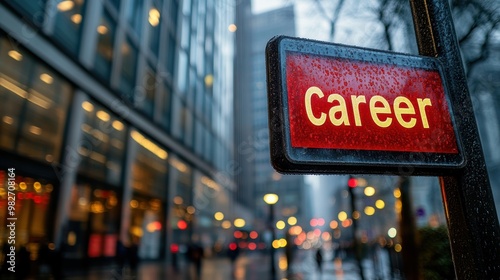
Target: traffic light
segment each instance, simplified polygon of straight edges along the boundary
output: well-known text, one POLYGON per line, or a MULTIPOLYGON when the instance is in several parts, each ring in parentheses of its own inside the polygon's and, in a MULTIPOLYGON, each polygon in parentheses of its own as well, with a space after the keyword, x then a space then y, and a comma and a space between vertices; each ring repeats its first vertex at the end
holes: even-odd
POLYGON ((349 188, 353 188, 357 187, 358 183, 356 178, 352 177, 350 177, 348 181, 348 186, 349 188))

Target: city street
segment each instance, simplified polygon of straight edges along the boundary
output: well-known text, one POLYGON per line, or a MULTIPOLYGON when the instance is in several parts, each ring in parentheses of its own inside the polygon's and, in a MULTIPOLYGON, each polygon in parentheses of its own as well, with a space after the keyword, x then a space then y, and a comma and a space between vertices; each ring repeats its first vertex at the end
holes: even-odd
MULTIPOLYGON (((284 271, 277 268, 277 279, 302 280, 302 279, 315 280, 337 279, 342 280, 352 280, 361 279, 355 263, 352 259, 343 260, 339 258, 333 259, 331 255, 327 252, 323 253, 325 254, 321 273, 318 269, 314 258, 315 250, 298 250, 289 272, 284 271)), ((207 258, 203 260, 201 276, 201 280, 224 280, 228 279, 243 280, 263 280, 271 278, 269 261, 270 261, 269 255, 258 253, 246 253, 241 255, 235 262, 234 277, 231 277, 232 272, 230 260, 226 258, 207 258)), ((188 269, 188 263, 179 262, 179 271, 175 272, 171 266, 166 266, 159 262, 153 263, 144 263, 140 265, 137 274, 131 273, 127 267, 121 275, 116 267, 110 267, 99 269, 92 269, 84 274, 80 272, 73 275, 66 275, 65 279, 76 280, 121 279, 143 279, 147 280, 164 279, 180 280, 193 279, 194 272, 194 268, 188 269)), ((373 262, 364 259, 363 264, 365 275, 365 279, 375 279, 373 262)), ((390 279, 388 267, 377 270, 381 279, 390 279)), ((285 255, 277 253, 277 259, 283 259, 285 255)), ((388 260, 382 260, 387 265, 388 260)), ((391 279, 400 279, 397 277, 391 279)))

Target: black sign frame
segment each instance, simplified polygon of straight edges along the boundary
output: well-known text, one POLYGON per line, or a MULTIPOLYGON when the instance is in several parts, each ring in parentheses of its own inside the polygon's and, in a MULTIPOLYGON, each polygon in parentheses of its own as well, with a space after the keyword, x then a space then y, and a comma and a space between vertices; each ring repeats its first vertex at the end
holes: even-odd
POLYGON ((277 36, 270 40, 266 48, 266 55, 270 137, 271 161, 275 169, 283 173, 292 173, 313 174, 322 173, 377 174, 390 172, 395 173, 410 173, 414 175, 440 175, 444 173, 451 173, 464 166, 466 162, 463 152, 462 143, 455 124, 455 119, 449 96, 447 83, 443 72, 443 68, 438 60, 432 57, 411 55, 349 46, 284 36, 277 36), (316 56, 337 58, 379 65, 389 65, 439 71, 442 82, 446 101, 454 131, 458 150, 458 154, 417 152, 406 152, 363 150, 308 148, 300 148, 292 147, 291 142, 288 103, 288 94, 286 80, 286 55, 291 52, 316 56))

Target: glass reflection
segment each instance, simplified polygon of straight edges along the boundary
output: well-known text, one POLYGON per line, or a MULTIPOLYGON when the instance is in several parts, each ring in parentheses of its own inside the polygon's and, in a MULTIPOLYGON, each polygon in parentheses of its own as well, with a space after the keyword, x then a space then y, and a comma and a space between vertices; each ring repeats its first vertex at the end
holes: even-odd
POLYGON ((72 89, 68 82, 44 65, 33 59, 31 55, 10 43, 4 36, 0 40, 0 80, 1 119, 0 130, 0 146, 7 149, 16 151, 20 154, 43 161, 51 162, 59 159, 62 141, 64 125, 72 89))
POLYGON ((83 101, 82 106, 85 112, 85 118, 81 128, 83 132, 82 140, 82 144, 78 151, 81 156, 81 162, 79 166, 79 172, 114 185, 119 185, 123 167, 122 163, 124 156, 126 129, 125 124, 115 116, 100 106, 87 101, 83 101))

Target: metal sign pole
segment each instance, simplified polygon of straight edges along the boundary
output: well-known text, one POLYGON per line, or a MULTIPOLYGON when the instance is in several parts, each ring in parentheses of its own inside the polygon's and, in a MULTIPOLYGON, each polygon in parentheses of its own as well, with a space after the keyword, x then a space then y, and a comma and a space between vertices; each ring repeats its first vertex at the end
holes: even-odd
POLYGON ((466 161, 466 166, 454 175, 440 178, 444 206, 447 218, 452 252, 457 279, 500 279, 500 232, 499 225, 479 137, 467 84, 464 72, 459 48, 456 37, 448 1, 438 0, 410 0, 417 39, 420 54, 438 58, 445 68, 444 74, 450 90, 450 101, 456 116, 456 122, 463 144, 466 161))

